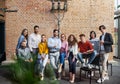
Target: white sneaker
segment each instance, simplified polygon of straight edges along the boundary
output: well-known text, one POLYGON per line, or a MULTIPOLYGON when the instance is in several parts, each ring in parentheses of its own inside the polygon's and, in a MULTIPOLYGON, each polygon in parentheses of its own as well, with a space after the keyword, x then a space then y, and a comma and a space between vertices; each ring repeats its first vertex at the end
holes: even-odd
POLYGON ((41 81, 45 79, 44 78, 42 75, 41 80, 41 81))
POLYGON ((109 76, 105 76, 104 79, 105 80, 109 80, 109 76))
POLYGON ((83 62, 81 67, 86 67, 86 64, 84 63, 83 62))
POLYGON ((93 67, 89 64, 87 64, 87 67, 90 69, 93 67))
MULTIPOLYGON (((92 76, 94 76, 94 72, 92 70, 91 75, 92 76)), ((88 73, 88 77, 90 77, 90 73, 88 73)))
POLYGON ((61 73, 62 72, 62 68, 60 67, 59 66, 58 72, 61 73))
POLYGON ((97 83, 99 83, 104 82, 104 78, 99 78, 97 81, 97 83))

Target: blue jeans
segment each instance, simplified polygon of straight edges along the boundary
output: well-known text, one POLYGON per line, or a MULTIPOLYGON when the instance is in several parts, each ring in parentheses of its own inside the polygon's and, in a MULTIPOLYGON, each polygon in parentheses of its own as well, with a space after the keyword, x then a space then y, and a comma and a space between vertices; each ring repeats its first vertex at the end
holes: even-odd
POLYGON ((76 57, 74 62, 72 62, 73 57, 73 53, 71 51, 68 58, 69 66, 69 72, 71 72, 73 74, 77 73, 76 72, 76 64, 77 60, 76 57))
POLYGON ((77 56, 78 56, 78 59, 82 62, 80 63, 84 63, 83 58, 83 57, 88 58, 89 58, 89 60, 87 64, 91 64, 92 62, 95 58, 96 57, 95 52, 93 52, 89 54, 83 54, 79 52, 77 56))
POLYGON ((66 54, 65 52, 61 52, 60 55, 59 60, 60 58, 60 64, 64 64, 64 61, 66 54))

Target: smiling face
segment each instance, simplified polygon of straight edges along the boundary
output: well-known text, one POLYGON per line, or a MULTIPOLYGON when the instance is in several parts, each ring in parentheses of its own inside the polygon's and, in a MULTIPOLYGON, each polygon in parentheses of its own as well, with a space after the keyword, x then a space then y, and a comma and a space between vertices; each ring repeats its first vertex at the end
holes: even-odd
POLYGON ((82 43, 85 43, 86 41, 85 35, 84 34, 80 34, 82 35, 79 35, 79 37, 82 43))
POLYGON ((28 31, 26 29, 23 33, 24 36, 27 36, 28 35, 28 31))
POLYGON ((74 39, 74 37, 72 35, 70 38, 71 43, 74 39))
POLYGON ((37 34, 39 33, 39 27, 35 27, 34 29, 34 33, 37 34))
POLYGON ((58 31, 57 30, 53 32, 53 36, 56 37, 58 36, 58 31))
POLYGON ((102 26, 100 31, 103 33, 105 33, 106 32, 104 28, 102 26))
POLYGON ((92 31, 91 36, 92 39, 95 38, 95 33, 93 32, 92 31))
POLYGON ((44 35, 42 35, 41 40, 43 42, 47 41, 46 40, 46 36, 44 35))
POLYGON ((66 38, 64 34, 61 35, 61 39, 63 42, 66 38))
POLYGON ((27 43, 27 42, 25 38, 21 44, 22 47, 26 47, 27 43))

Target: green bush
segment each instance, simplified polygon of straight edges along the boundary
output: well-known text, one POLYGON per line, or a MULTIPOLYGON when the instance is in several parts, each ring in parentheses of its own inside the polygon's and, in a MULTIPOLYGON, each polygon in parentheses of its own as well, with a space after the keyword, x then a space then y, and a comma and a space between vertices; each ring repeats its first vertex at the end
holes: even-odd
POLYGON ((20 60, 19 61, 15 61, 17 62, 13 64, 10 64, 10 68, 9 69, 11 73, 11 77, 13 78, 10 78, 20 84, 33 84, 38 81, 39 81, 37 77, 36 79, 33 74, 34 74, 34 68, 33 63, 23 62, 25 61, 20 60))
POLYGON ((16 60, 16 62, 8 65, 6 66, 2 66, 1 69, 3 67, 7 69, 5 70, 9 70, 10 75, 9 79, 10 79, 16 83, 19 84, 58 84, 58 81, 54 80, 50 80, 53 79, 55 78, 54 72, 50 65, 51 64, 47 64, 46 68, 45 69, 45 79, 42 81, 41 82, 39 76, 35 76, 34 73, 35 75, 34 71, 35 65, 34 67, 36 58, 34 58, 34 61, 30 63, 26 62, 22 60, 16 60))

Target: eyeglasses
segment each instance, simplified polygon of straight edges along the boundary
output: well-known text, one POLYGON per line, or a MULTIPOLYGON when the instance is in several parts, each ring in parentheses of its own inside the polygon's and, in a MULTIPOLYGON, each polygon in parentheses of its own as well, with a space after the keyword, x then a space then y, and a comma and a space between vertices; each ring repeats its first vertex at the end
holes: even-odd
POLYGON ((61 38, 64 38, 66 36, 61 36, 61 38))

